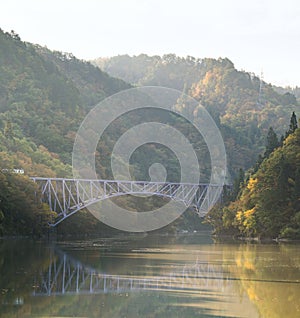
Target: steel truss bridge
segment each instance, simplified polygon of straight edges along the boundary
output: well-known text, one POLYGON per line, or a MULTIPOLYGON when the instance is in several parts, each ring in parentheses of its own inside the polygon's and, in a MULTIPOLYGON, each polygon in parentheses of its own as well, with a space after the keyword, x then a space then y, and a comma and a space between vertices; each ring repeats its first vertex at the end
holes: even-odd
POLYGON ((222 290, 231 284, 232 278, 228 272, 220 264, 212 264, 208 262, 197 262, 179 266, 175 266, 174 271, 163 273, 157 276, 120 275, 103 273, 74 259, 65 253, 59 255, 51 254, 48 268, 42 270, 35 280, 34 287, 33 296, 52 296, 75 295, 107 294, 112 293, 136 292, 153 290, 168 291, 183 290, 198 291, 205 291, 213 289, 222 290))
POLYGON ((137 181, 109 180, 70 179, 62 178, 52 178, 32 177, 31 179, 37 184, 41 195, 41 201, 47 203, 52 211, 57 212, 57 217, 55 221, 49 225, 55 226, 78 211, 98 202, 106 199, 124 195, 137 195, 150 196, 154 195, 168 198, 172 200, 179 201, 187 207, 194 207, 198 216, 204 216, 218 200, 223 191, 224 185, 202 183, 198 184, 182 183, 159 182, 137 181))

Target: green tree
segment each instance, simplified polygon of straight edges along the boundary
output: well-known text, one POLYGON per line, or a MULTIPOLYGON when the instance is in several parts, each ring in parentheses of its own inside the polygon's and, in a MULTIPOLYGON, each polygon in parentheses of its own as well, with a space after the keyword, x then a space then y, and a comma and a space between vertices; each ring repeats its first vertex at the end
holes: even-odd
POLYGON ((295 132, 295 131, 298 127, 297 118, 295 112, 293 112, 290 120, 289 130, 286 133, 286 137, 295 132))
POLYGON ((279 146, 279 142, 276 134, 272 127, 270 127, 267 135, 266 142, 266 149, 264 155, 265 158, 269 157, 269 156, 273 151, 275 149, 279 146))
POLYGON ((245 177, 245 173, 243 169, 241 168, 240 168, 237 176, 234 181, 233 186, 231 197, 232 202, 233 201, 236 200, 241 189, 243 185, 245 177))

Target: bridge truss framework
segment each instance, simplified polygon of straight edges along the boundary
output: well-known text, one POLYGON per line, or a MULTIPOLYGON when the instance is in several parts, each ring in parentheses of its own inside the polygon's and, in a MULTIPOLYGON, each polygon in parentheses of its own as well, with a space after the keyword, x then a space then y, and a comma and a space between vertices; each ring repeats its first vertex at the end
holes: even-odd
POLYGON ((198 184, 161 182, 135 181, 111 180, 68 179, 64 178, 51 178, 33 177, 31 178, 38 186, 41 201, 47 203, 52 211, 57 212, 57 218, 49 225, 55 226, 78 211, 98 202, 107 199, 123 195, 158 196, 181 202, 187 207, 194 207, 198 216, 204 216, 219 199, 223 191, 223 185, 202 183, 198 184))

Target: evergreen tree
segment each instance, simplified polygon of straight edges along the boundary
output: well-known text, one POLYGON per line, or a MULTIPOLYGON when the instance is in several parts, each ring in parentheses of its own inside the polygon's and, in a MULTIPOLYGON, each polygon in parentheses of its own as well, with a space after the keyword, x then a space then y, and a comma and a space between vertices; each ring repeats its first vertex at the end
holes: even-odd
POLYGON ((257 172, 257 171, 259 168, 264 159, 264 158, 260 153, 257 160, 257 162, 255 164, 253 169, 253 173, 257 172))
POLYGON ((289 130, 286 133, 286 137, 295 132, 296 129, 298 128, 297 119, 295 112, 293 112, 290 120, 289 130))
POLYGON ((298 211, 300 211, 300 167, 298 167, 295 174, 295 182, 293 196, 293 201, 295 206, 295 210, 298 211))
POLYGON ((266 145, 266 149, 264 155, 265 158, 269 157, 269 156, 273 151, 275 149, 279 146, 279 142, 277 136, 272 127, 270 127, 267 136, 266 145))
POLYGON ((292 113, 292 114, 290 126, 291 131, 293 132, 298 128, 297 119, 295 112, 292 113))
POLYGON ((234 181, 233 186, 231 199, 232 201, 237 199, 239 193, 241 188, 242 188, 244 182, 245 174, 244 170, 241 167, 237 176, 234 181))

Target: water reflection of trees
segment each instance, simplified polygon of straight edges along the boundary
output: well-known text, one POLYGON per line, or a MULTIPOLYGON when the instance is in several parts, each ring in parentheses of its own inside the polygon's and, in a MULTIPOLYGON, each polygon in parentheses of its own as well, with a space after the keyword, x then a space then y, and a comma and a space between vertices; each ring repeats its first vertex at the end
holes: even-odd
POLYGON ((239 289, 241 295, 246 294, 253 304, 257 307, 261 317, 284 318, 292 318, 300 316, 300 306, 299 302, 300 294, 300 259, 299 246, 290 244, 283 244, 279 245, 271 244, 267 245, 263 244, 243 244, 239 245, 223 245, 223 259, 233 259, 236 266, 230 266, 231 274, 237 277, 238 285, 234 286, 239 289))
POLYGON ((16 240, 6 241, 0 239, 0 317, 24 317, 28 307, 30 308, 32 290, 34 283, 33 278, 40 270, 49 267, 49 260, 47 256, 49 255, 49 248, 43 244, 26 240, 16 240))

